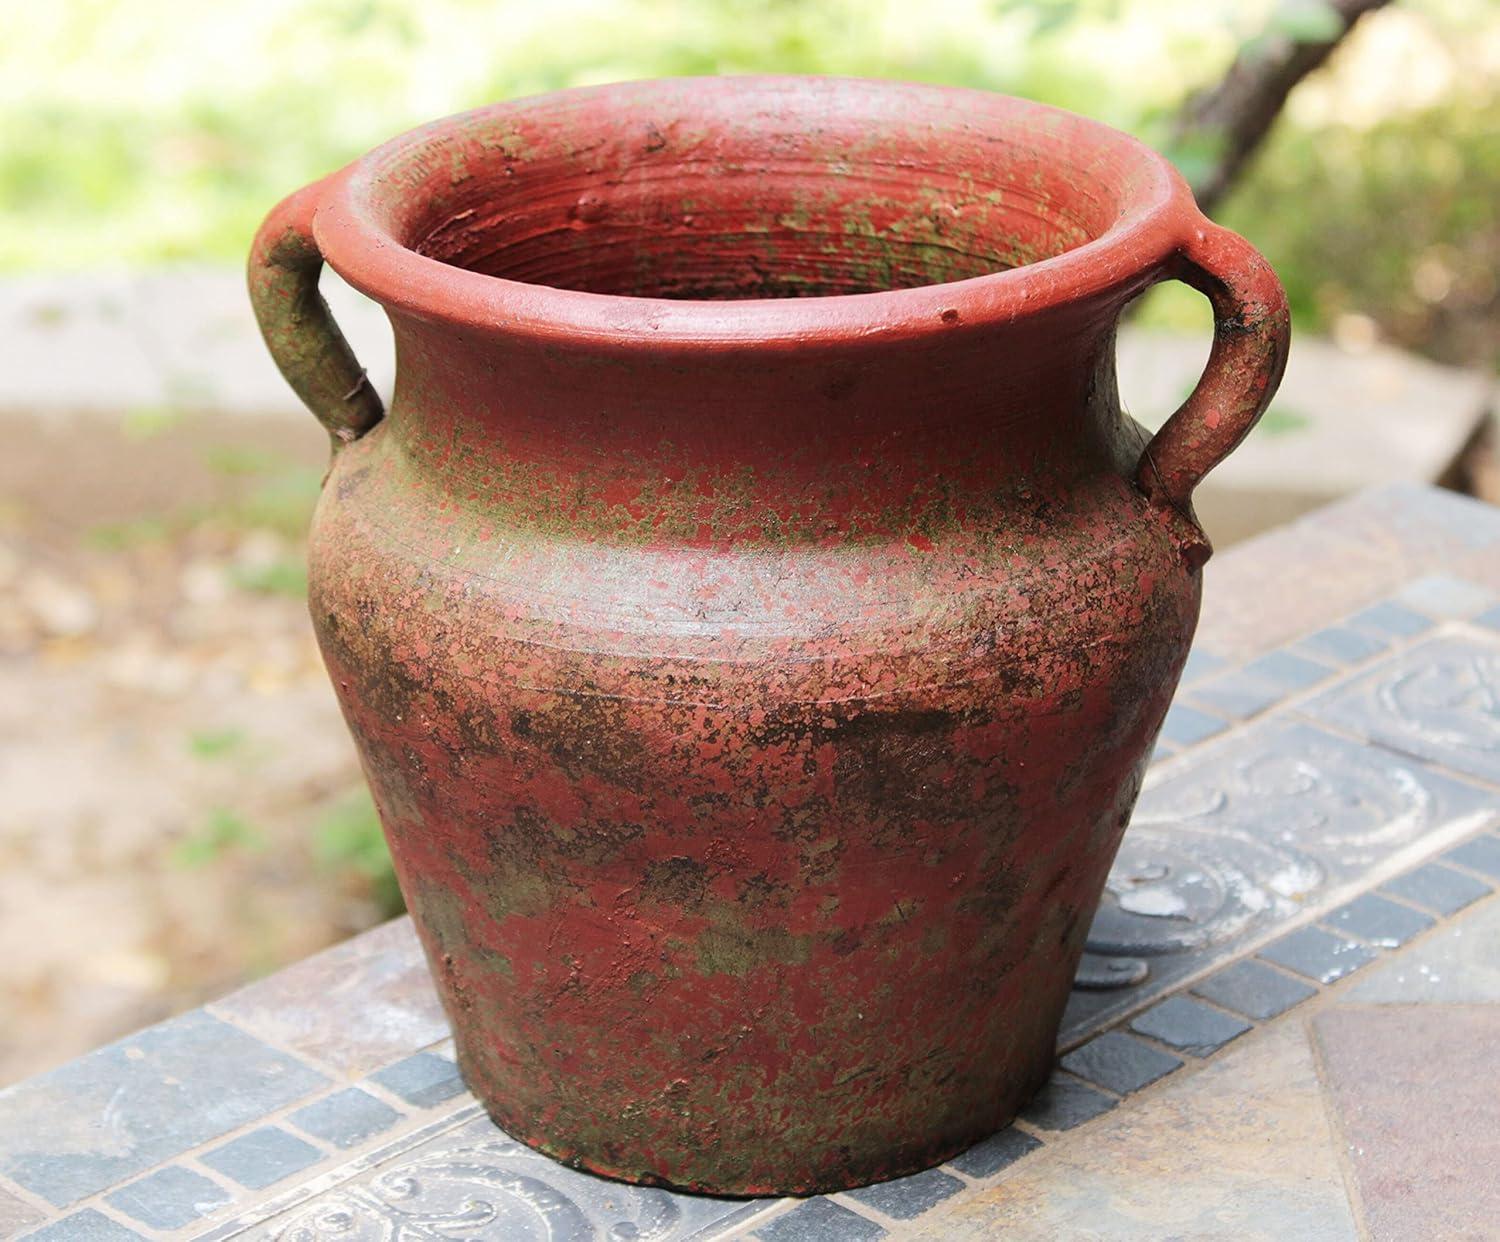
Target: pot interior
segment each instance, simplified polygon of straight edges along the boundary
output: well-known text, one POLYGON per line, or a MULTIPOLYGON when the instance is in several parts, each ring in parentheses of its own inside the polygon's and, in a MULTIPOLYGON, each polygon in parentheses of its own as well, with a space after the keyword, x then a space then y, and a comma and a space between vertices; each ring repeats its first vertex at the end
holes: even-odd
POLYGON ((945 283, 1036 263, 1101 237, 1122 216, 1133 176, 1128 166, 1112 171, 1101 127, 1004 97, 866 82, 754 80, 633 84, 594 92, 569 92, 480 112, 421 131, 384 158, 388 175, 369 182, 385 197, 385 219, 397 241, 424 256, 480 274, 555 288, 619 296, 711 300, 853 294, 945 283), (954 100, 995 101, 987 107, 955 109, 954 100), (429 173, 418 192, 412 167, 429 173))

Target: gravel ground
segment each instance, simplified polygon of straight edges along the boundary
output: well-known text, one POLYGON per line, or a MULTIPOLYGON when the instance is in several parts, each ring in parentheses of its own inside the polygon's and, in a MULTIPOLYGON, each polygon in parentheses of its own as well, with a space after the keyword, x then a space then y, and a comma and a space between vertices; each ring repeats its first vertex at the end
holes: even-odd
POLYGON ((188 1007, 376 922, 391 909, 358 765, 316 652, 302 598, 302 539, 327 445, 312 420, 171 417, 146 409, 122 419, 0 416, 0 688, 0 1075, 0 1084, 32 1074, 151 1021, 188 1007))

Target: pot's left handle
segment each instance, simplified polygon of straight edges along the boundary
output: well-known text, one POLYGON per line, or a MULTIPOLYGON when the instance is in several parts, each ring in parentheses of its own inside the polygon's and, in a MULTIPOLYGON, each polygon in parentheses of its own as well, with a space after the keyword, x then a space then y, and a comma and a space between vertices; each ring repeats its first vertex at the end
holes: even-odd
POLYGON ((292 193, 271 211, 256 235, 247 269, 250 298, 263 338, 280 371, 307 407, 330 432, 335 450, 374 428, 384 415, 382 403, 332 316, 317 286, 323 258, 313 234, 313 217, 329 178, 292 193))

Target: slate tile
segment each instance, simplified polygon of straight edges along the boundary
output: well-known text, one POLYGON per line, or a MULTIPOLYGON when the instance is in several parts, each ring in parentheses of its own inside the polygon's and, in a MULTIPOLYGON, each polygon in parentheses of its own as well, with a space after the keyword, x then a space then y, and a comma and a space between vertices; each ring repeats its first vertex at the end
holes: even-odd
POLYGON ((357 1077, 432 1044, 450 1031, 409 918, 402 917, 289 967, 210 1005, 209 1010, 350 1077, 357 1077), (357 1007, 359 1021, 348 1020, 352 1008, 357 1007))
POLYGON ((1322 1069, 1334 1112, 1340 1121, 1369 1236, 1378 1239, 1430 1239, 1493 1238, 1500 1208, 1500 1091, 1495 1090, 1495 1050, 1500 1047, 1500 1006, 1393 1005, 1326 1009, 1314 1016, 1313 1030, 1322 1052, 1322 1069))
POLYGON ((347 1088, 290 1114, 288 1121, 305 1132, 343 1149, 351 1148, 388 1129, 400 1119, 401 1114, 384 1102, 357 1088, 347 1088))
POLYGON ((1075 1079, 1055 1074, 1020 1114, 1023 1119, 1039 1128, 1051 1131, 1069 1130, 1115 1107, 1117 1101, 1075 1079))
POLYGON ((1464 867, 1496 879, 1500 879, 1500 837, 1484 835, 1464 843, 1446 852, 1443 857, 1464 867))
POLYGON ((1174 703, 1169 710, 1163 724, 1161 734, 1162 740, 1179 747, 1191 746, 1223 732, 1229 726, 1225 720, 1180 703, 1174 703))
POLYGON ((371 1075, 371 1079, 390 1090, 408 1103, 418 1107, 430 1107, 457 1096, 466 1090, 455 1063, 429 1052, 422 1052, 398 1062, 371 1075))
POLYGON ((886 1237, 888 1232, 884 1227, 825 1198, 817 1198, 804 1201, 787 1213, 759 1226, 751 1236, 766 1242, 871 1242, 886 1237))
POLYGON ((1363 974, 1343 996, 1351 1004, 1441 1004, 1445 1005, 1500 1004, 1500 901, 1487 901, 1470 908, 1424 937, 1421 943, 1403 950, 1363 974))
POLYGON ((73 1214, 26 1235, 26 1242, 141 1242, 146 1236, 114 1221, 91 1208, 73 1214))
POLYGON ((1146 1011, 1133 1020, 1130 1025, 1132 1030, 1196 1056, 1207 1056, 1253 1028, 1251 1024, 1184 996, 1174 996, 1146 1011))
POLYGON ((251 1131, 200 1157, 204 1164, 252 1190, 263 1189, 314 1165, 323 1158, 323 1153, 314 1146, 276 1126, 268 1126, 251 1131))
POLYGON ((1407 906, 1390 901, 1373 893, 1365 893, 1327 915, 1321 922, 1335 930, 1348 932, 1382 948, 1396 948, 1435 924, 1432 918, 1407 906))
POLYGON ((1394 597, 1397 603, 1436 618, 1459 619, 1473 616, 1495 603, 1495 595, 1483 586, 1449 575, 1431 575, 1416 580, 1400 589, 1394 597))
POLYGON ((1298 644, 1316 658, 1333 661, 1345 665, 1351 665, 1363 663, 1388 650, 1388 642, 1376 635, 1343 626, 1327 627, 1305 638, 1298 644))
POLYGON ((912 1220, 929 1208, 963 1190, 964 1183, 938 1169, 930 1169, 914 1175, 899 1178, 847 1192, 848 1197, 898 1220, 912 1220))
POLYGON ((1019 1129, 1008 1127, 973 1146, 947 1163, 970 1177, 981 1178, 991 1176, 1042 1146, 1041 1141, 1019 1129))
POLYGON ((1487 610, 1474 618, 1474 622, 1486 628, 1500 630, 1500 607, 1496 607, 1487 610))
POLYGON ((198 1010, 105 1046, 45 1074, 0 1091, 0 1172, 55 1206, 64 1207, 127 1180, 179 1154, 311 1094, 327 1080, 293 1058, 198 1010))
POLYGON ((1191 705, 1202 707, 1235 720, 1243 720, 1261 714, 1277 704, 1285 697, 1287 692, 1280 686, 1256 677, 1243 670, 1237 670, 1196 684, 1189 693, 1188 700, 1191 705))
POLYGON ((1249 663, 1244 670, 1247 675, 1281 688, 1285 694, 1304 690, 1325 680, 1334 674, 1334 669, 1323 663, 1283 650, 1272 652, 1249 663))
POLYGON ((160 1229, 179 1229, 211 1213, 231 1201, 231 1196, 224 1188, 199 1174, 180 1166, 167 1166, 108 1194, 105 1200, 122 1213, 146 1225, 160 1229))
POLYGON ((1261 950, 1259 956, 1304 976, 1325 984, 1336 981, 1376 958, 1376 951, 1366 946, 1316 927, 1305 927, 1280 938, 1261 950))
POLYGON ((1200 644, 1191 649, 1183 669, 1180 680, 1181 684, 1186 685, 1229 667, 1229 662, 1223 657, 1207 649, 1200 644))
POLYGON ((1127 1095, 1162 1078, 1182 1065, 1181 1060, 1117 1031, 1108 1031, 1064 1056, 1060 1063, 1064 1069, 1096 1085, 1104 1087, 1121 1095, 1127 1095))
POLYGON ((1354 628, 1398 639, 1407 639, 1416 637, 1433 627, 1432 619, 1399 604, 1387 601, 1367 608, 1349 618, 1346 624, 1354 628))
POLYGON ((1430 863, 1394 878, 1381 886, 1381 890, 1414 903, 1445 916, 1453 914, 1492 891, 1491 886, 1476 878, 1437 863, 1430 863))
POLYGON ((1386 747, 1495 782, 1500 782, 1500 734, 1490 705, 1500 696, 1500 643, 1463 634, 1447 634, 1432 637, 1322 693, 1304 707, 1307 714, 1386 747))
POLYGON ((1278 1016, 1302 1001, 1317 994, 1316 988, 1257 961, 1246 959, 1227 966, 1195 984, 1191 991, 1217 1004, 1252 1019, 1265 1021, 1278 1016))

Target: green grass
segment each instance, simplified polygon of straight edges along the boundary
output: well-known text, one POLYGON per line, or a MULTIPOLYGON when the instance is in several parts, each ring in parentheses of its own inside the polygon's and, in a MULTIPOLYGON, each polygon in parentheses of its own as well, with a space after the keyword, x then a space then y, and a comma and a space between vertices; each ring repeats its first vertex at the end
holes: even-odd
POLYGON ((313 852, 321 865, 332 871, 350 871, 361 877, 368 886, 373 900, 385 917, 392 917, 405 909, 376 809, 367 790, 360 788, 345 795, 327 809, 313 828, 313 852))

